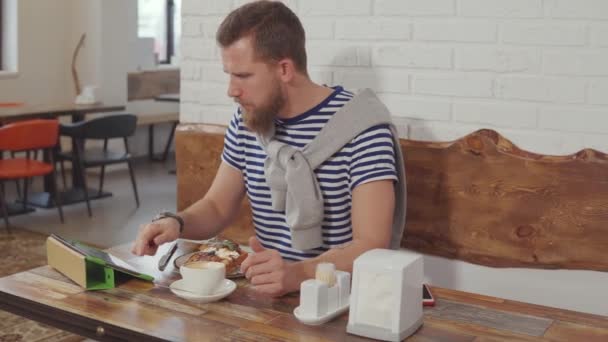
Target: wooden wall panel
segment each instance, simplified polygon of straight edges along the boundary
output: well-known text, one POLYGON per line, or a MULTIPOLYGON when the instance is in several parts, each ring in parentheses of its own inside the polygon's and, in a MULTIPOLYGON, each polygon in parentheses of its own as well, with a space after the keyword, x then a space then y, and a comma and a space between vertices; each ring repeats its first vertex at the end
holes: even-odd
POLYGON ((128 101, 139 100, 152 99, 161 94, 175 94, 180 92, 180 69, 158 69, 160 70, 135 72, 128 73, 127 79, 128 89, 128 101))
MULTIPOLYGON (((480 130, 454 142, 436 143, 400 139, 405 158, 408 187, 407 221, 402 246, 429 254, 458 259, 488 266, 585 269, 608 271, 608 259, 604 255, 608 245, 608 155, 589 149, 567 156, 544 156, 523 151, 492 130, 480 130)), ((176 133, 176 148, 178 168, 178 208, 182 209, 204 195, 211 183, 219 165, 225 127, 200 124, 181 124, 176 133)), ((253 233, 250 208, 245 202, 237 220, 224 234, 244 244, 253 233)))

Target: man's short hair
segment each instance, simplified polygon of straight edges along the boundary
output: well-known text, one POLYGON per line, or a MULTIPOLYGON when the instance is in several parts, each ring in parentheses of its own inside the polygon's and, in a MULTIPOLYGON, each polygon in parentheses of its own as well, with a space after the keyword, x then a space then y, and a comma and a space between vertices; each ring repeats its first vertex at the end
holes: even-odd
POLYGON ((243 37, 251 36, 255 53, 257 57, 270 62, 275 62, 285 58, 292 59, 297 70, 302 73, 307 74, 307 62, 305 46, 305 32, 299 18, 286 6, 282 2, 268 1, 256 1, 244 5, 231 12, 221 23, 216 35, 216 40, 221 47, 227 47, 243 37))

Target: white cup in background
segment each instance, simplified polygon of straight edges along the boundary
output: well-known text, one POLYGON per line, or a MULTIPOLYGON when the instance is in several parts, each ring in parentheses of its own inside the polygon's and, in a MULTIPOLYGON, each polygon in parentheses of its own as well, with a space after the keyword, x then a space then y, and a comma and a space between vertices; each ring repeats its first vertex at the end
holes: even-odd
POLYGON ((223 282, 225 278, 225 265, 220 262, 198 261, 185 264, 180 267, 180 272, 183 279, 183 284, 181 287, 185 290, 200 295, 209 295, 215 292, 223 282))
POLYGON ((81 92, 76 98, 75 103, 84 105, 87 104, 93 104, 97 102, 97 97, 96 93, 98 88, 96 86, 89 85, 85 86, 84 86, 81 92))

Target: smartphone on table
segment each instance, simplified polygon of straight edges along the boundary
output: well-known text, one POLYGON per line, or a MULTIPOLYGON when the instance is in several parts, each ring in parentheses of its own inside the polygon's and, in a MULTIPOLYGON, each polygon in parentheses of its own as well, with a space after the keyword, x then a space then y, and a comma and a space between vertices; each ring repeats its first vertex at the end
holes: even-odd
POLYGON ((423 294, 423 306, 434 306, 435 304, 435 300, 427 284, 423 284, 423 290, 422 288, 423 294))

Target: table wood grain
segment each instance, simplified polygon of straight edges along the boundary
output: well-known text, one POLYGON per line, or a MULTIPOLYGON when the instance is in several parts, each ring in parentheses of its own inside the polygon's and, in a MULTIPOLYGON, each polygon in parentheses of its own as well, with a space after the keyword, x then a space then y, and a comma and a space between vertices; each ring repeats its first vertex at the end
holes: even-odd
MULTIPOLYGON (((130 278, 114 289, 99 291, 86 291, 50 267, 46 266, 0 278, 0 308, 51 325, 102 341, 166 340, 173 341, 360 341, 368 339, 346 333, 347 313, 322 326, 307 326, 296 320, 292 313, 300 300, 296 294, 276 299, 263 296, 255 292, 245 279, 236 280, 238 289, 222 301, 205 304, 196 304, 175 296, 166 286, 179 277, 172 263, 162 273, 156 269, 157 261, 168 246, 163 246, 156 257, 135 257, 130 254, 130 245, 122 245, 109 251, 156 277, 156 284, 130 278)), ((424 325, 408 340, 415 341, 485 341, 510 340, 535 341, 541 340, 562 341, 608 341, 608 317, 563 310, 453 290, 433 287, 432 290, 436 298, 436 306, 424 309, 424 325)), ((195 245, 180 241, 180 246, 174 257, 189 252, 195 245)))

